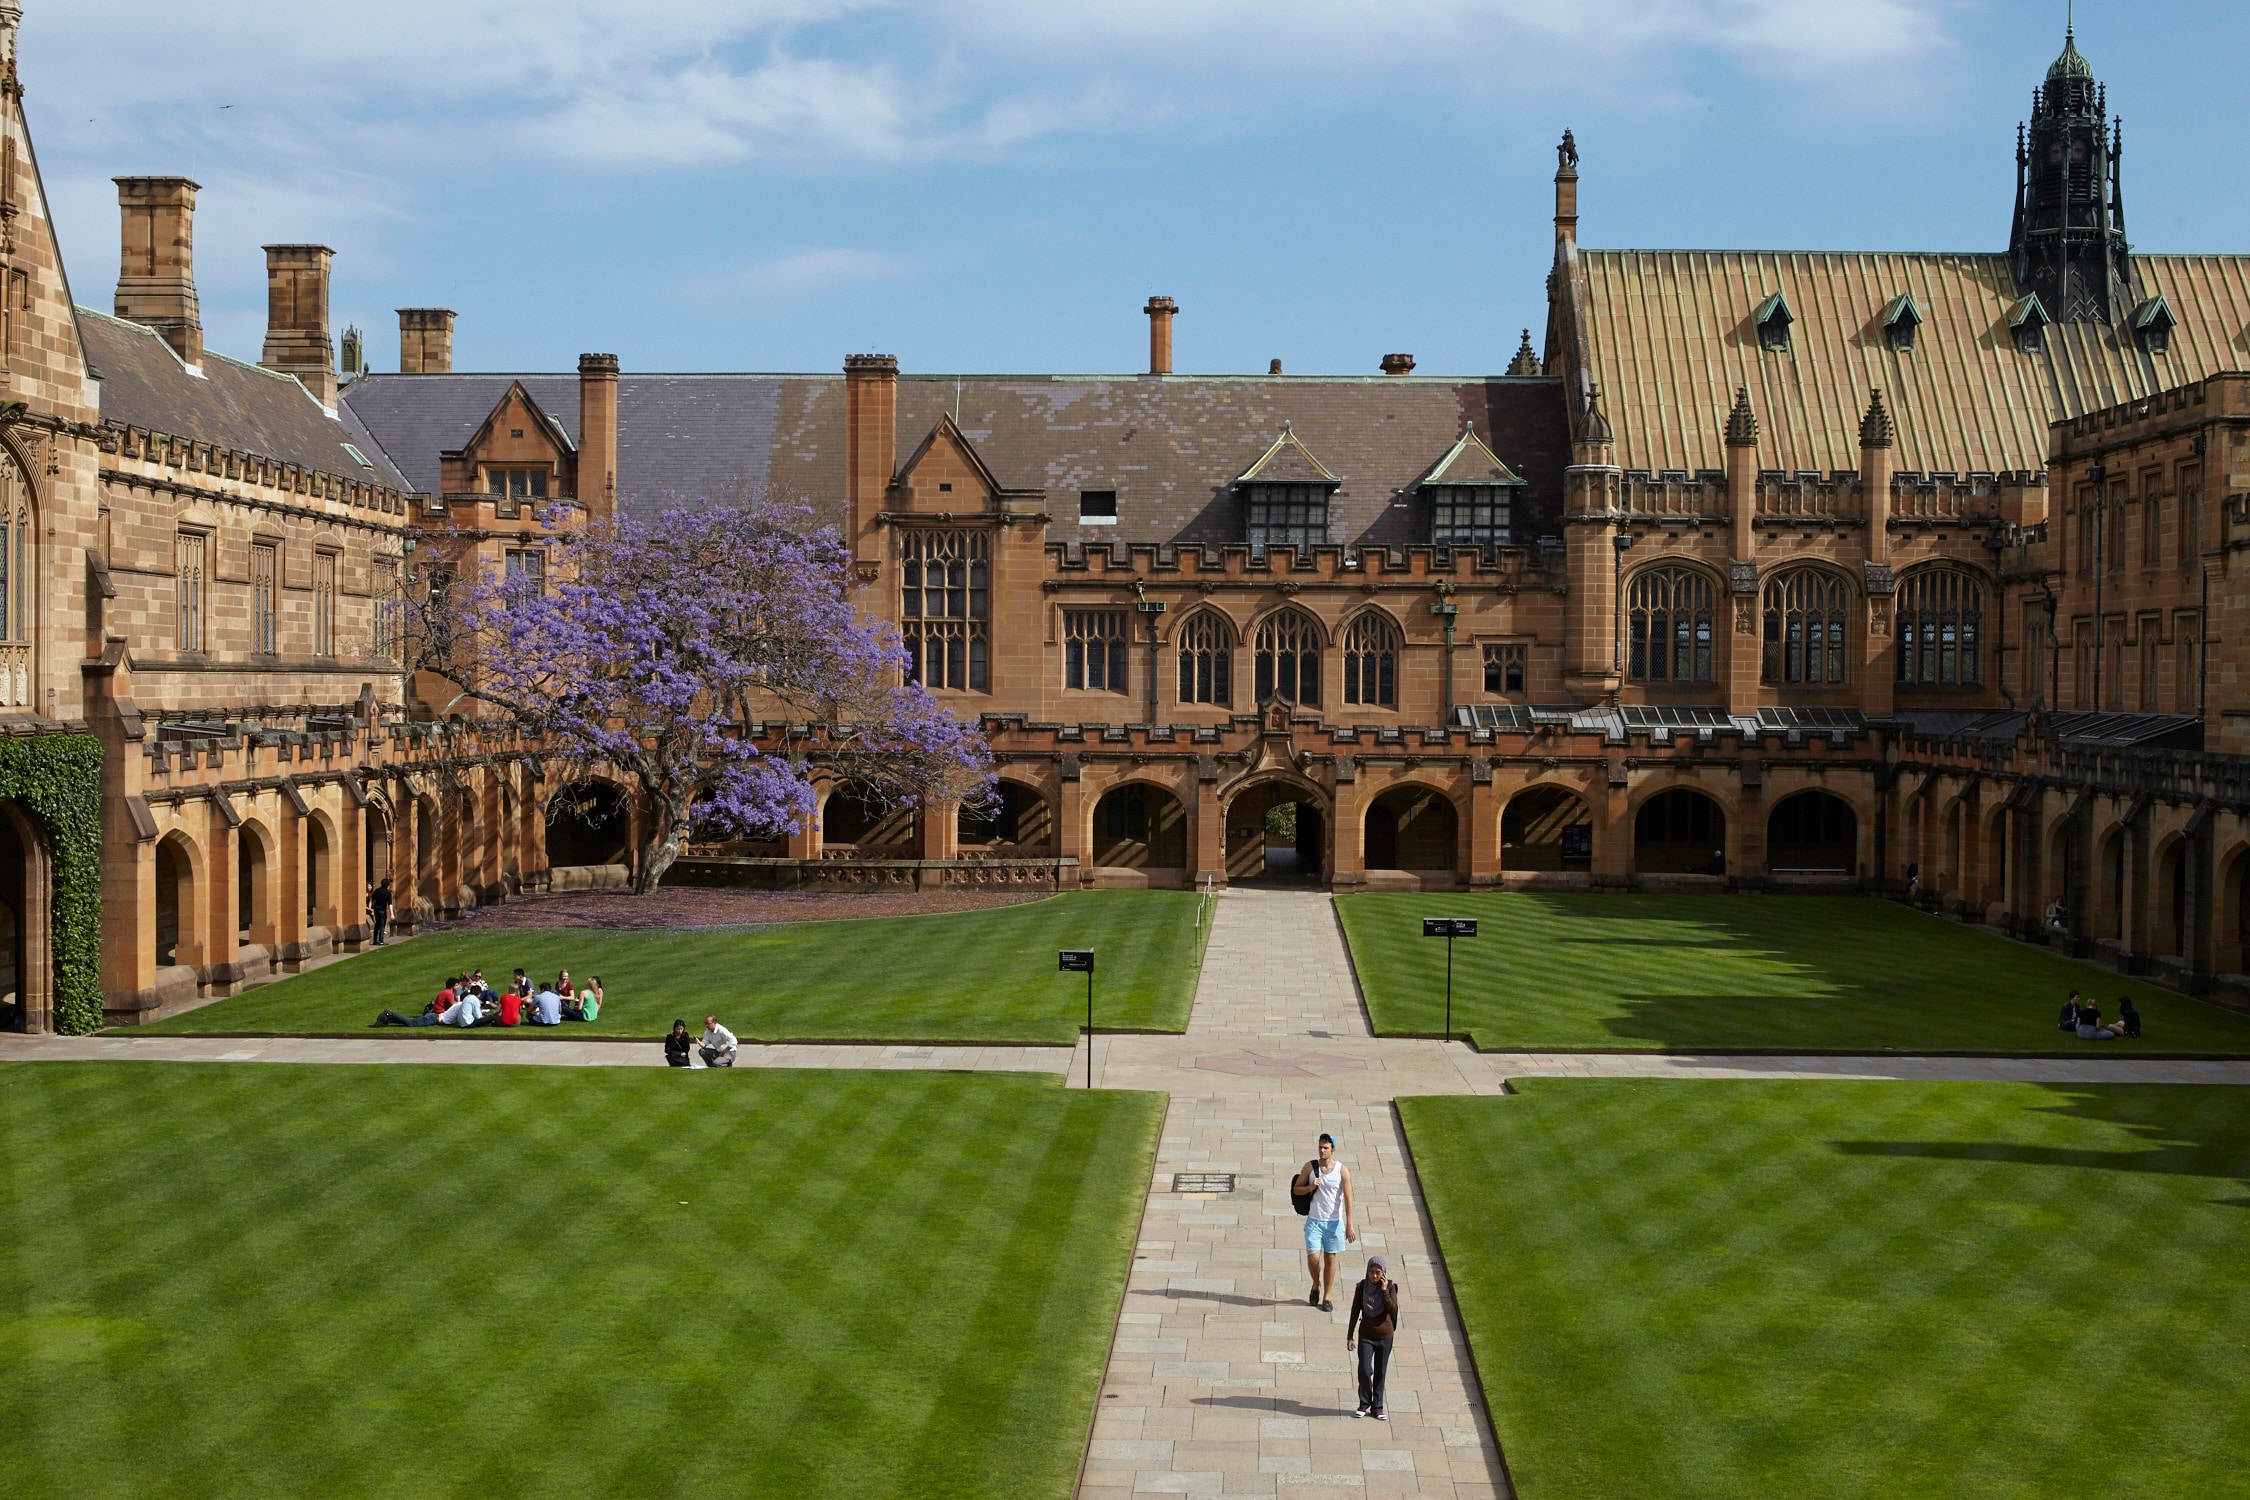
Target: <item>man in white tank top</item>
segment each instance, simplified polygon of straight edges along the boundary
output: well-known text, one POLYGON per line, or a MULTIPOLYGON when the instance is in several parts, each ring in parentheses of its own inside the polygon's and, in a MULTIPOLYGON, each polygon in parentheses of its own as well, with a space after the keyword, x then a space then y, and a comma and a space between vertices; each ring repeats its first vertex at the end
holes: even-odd
POLYGON ((1319 1137, 1318 1158, 1305 1164, 1291 1184, 1292 1195, 1311 1194, 1311 1204, 1306 1217, 1304 1235, 1312 1287, 1308 1302, 1330 1312, 1338 1258, 1347 1243, 1357 1241, 1350 1171, 1335 1159, 1335 1144, 1332 1135, 1324 1133, 1319 1137))

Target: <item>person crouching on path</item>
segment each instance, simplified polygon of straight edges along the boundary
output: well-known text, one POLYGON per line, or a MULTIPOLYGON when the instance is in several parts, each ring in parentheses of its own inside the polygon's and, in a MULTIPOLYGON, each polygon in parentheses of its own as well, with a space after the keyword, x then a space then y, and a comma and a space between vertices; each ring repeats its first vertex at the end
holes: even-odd
POLYGON ((1387 1278, 1387 1261, 1381 1254, 1369 1256, 1366 1275, 1354 1288, 1347 1326, 1347 1352, 1354 1350, 1356 1334, 1359 1403, 1356 1415, 1382 1420, 1386 1418, 1384 1389, 1398 1318, 1398 1293, 1396 1285, 1387 1278))
POLYGON ((677 1019, 663 1042, 667 1064, 671 1067, 685 1069, 691 1067, 691 1050, 693 1042, 683 1019, 677 1019))
POLYGON ((1317 1158, 1308 1162, 1291 1185, 1293 1195, 1310 1191, 1312 1198, 1304 1230, 1308 1269, 1313 1283, 1308 1302, 1330 1312, 1337 1257, 1358 1237, 1353 1222, 1354 1207, 1350 1173, 1335 1157, 1334 1136, 1324 1132, 1319 1138, 1317 1158))
POLYGON ((738 1046, 737 1037, 719 1022, 714 1014, 707 1017, 707 1027, 702 1039, 699 1050, 706 1067, 734 1067, 738 1046))

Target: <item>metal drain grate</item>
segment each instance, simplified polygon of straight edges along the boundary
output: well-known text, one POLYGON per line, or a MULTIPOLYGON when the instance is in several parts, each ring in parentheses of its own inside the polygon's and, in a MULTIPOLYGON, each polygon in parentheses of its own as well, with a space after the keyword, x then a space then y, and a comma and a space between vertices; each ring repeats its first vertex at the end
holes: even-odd
POLYGON ((1175 1173, 1172 1191, 1183 1194, 1210 1193, 1230 1193, 1235 1190, 1236 1176, 1232 1173, 1175 1173))

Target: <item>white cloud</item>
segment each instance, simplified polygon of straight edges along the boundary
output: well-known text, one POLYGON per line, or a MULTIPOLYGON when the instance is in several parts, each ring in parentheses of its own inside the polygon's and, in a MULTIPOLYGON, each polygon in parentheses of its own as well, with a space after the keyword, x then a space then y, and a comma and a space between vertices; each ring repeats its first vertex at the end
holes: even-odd
POLYGON ((890 279, 911 273, 916 265, 911 259, 893 254, 852 248, 825 247, 807 249, 748 265, 718 279, 726 288, 773 295, 804 295, 843 286, 890 279))

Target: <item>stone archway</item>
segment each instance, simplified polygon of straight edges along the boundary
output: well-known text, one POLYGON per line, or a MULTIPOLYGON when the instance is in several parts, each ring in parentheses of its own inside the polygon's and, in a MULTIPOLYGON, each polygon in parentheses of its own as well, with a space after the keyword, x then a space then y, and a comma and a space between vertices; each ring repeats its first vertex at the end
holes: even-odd
POLYGON ((1678 786, 1656 793, 1641 804, 1634 818, 1634 870, 1636 874, 1689 874, 1723 876, 1726 872, 1726 813, 1714 797, 1692 787, 1678 786))
POLYGON ((2149 947, 2160 956, 2186 956, 2189 838, 2176 835, 2159 848, 2151 868, 2157 882, 2157 900, 2149 947))
POLYGON ((34 1032, 48 1032, 54 1025, 52 984, 53 860, 44 829, 38 818, 12 799, 0 800, 0 971, 0 1029, 34 1032))
POLYGON ((1768 817, 1767 844, 1768 873, 1778 876, 1849 876, 1856 869, 1858 827, 1856 813, 1847 801, 1827 791, 1812 789, 1791 794, 1777 803, 1768 817))
POLYGON ((1093 813, 1093 864, 1098 868, 1140 872, 1153 883, 1185 883, 1188 855, 1187 818, 1182 801, 1162 785, 1136 781, 1112 788, 1099 799, 1093 813))
POLYGON ((1570 788, 1548 784, 1528 787, 1512 796, 1501 813, 1500 860, 1502 872, 1559 872, 1569 870, 1590 870, 1593 862, 1593 814, 1586 798, 1570 788))
POLYGON ((1423 877, 1456 875, 1459 868, 1459 817, 1449 798, 1433 787, 1410 784, 1385 790, 1368 806, 1364 826, 1364 868, 1370 872, 1392 870, 1423 877))
POLYGON ((1053 853, 1055 842, 1055 822, 1051 805, 1034 786, 1001 778, 984 801, 961 804, 957 816, 957 844, 962 849, 997 855, 1035 856, 1053 853))
POLYGON ((889 803, 871 788, 854 780, 835 783, 824 798, 821 810, 822 849, 886 858, 911 858, 916 842, 916 811, 913 807, 889 803))
POLYGON ((570 784, 550 801, 546 829, 546 852, 549 869, 629 864, 629 810, 621 791, 611 782, 589 779, 570 784))
POLYGON ((1266 776, 1233 790, 1225 805, 1226 870, 1229 883, 1317 884, 1331 866, 1330 853, 1331 818, 1325 798, 1310 785, 1285 776, 1266 776))

